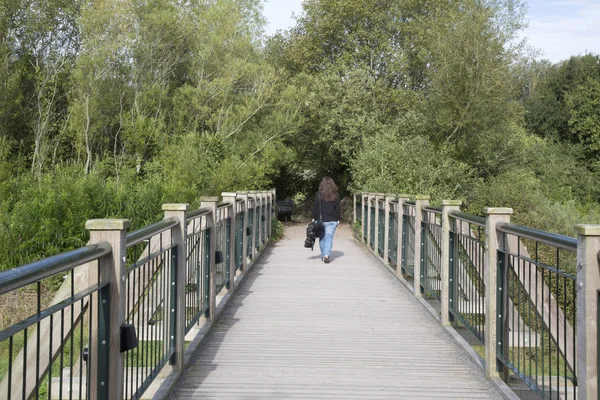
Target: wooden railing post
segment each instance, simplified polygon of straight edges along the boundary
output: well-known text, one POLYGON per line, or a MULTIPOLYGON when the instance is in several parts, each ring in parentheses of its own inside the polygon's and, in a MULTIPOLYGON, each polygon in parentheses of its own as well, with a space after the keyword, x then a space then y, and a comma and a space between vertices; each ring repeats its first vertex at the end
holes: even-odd
POLYGON ((224 192, 221 194, 223 202, 227 202, 231 204, 230 208, 230 224, 229 247, 230 256, 229 265, 229 282, 227 287, 228 291, 233 292, 234 290, 234 284, 236 272, 235 247, 235 234, 237 227, 236 222, 236 205, 237 193, 233 192, 224 192))
POLYGON ((90 263, 88 280, 90 287, 98 283, 110 283, 110 294, 108 299, 102 292, 93 296, 95 302, 92 317, 92 328, 99 334, 92 335, 90 345, 90 368, 88 385, 90 393, 90 399, 123 399, 123 381, 124 357, 120 350, 120 330, 125 321, 126 294, 125 290, 126 250, 127 243, 126 234, 130 224, 130 220, 118 219, 100 219, 86 221, 86 227, 90 235, 89 244, 108 242, 112 248, 112 253, 102 258, 96 263, 90 263), (107 328, 101 333, 101 327, 107 328))
POLYGON ((390 224, 391 202, 396 198, 395 194, 386 194, 385 201, 385 224, 384 241, 383 256, 383 260, 386 265, 389 265, 389 228, 390 224))
POLYGON ((375 196, 369 193, 367 195, 367 233, 367 246, 370 250, 371 248, 371 240, 373 239, 373 244, 375 239, 371 237, 371 227, 374 222, 374 219, 370 216, 372 215, 371 210, 372 209, 375 196))
POLYGON ((577 334, 576 347, 577 362, 576 366, 578 387, 578 399, 597 399, 599 395, 598 387, 600 378, 598 374, 598 320, 600 316, 599 304, 600 300, 600 264, 598 259, 600 250, 600 225, 577 225, 575 229, 577 236, 577 334))
POLYGON ((200 198, 201 202, 200 208, 211 208, 211 213, 206 218, 206 220, 210 237, 210 250, 209 257, 210 261, 209 266, 209 306, 207 320, 214 322, 216 321, 216 274, 215 252, 216 254, 216 217, 218 197, 214 196, 204 196, 200 198))
POLYGON ((497 275, 498 261, 497 256, 498 250, 504 248, 503 239, 503 235, 496 230, 499 223, 508 223, 513 212, 513 208, 485 208, 486 220, 486 239, 484 263, 485 287, 485 375, 488 379, 499 375, 497 368, 497 346, 498 346, 496 329, 498 318, 504 318, 497 315, 497 275))
POLYGON ((175 351, 174 362, 171 367, 176 371, 182 371, 184 366, 185 335, 186 323, 186 270, 187 262, 186 258, 187 218, 188 204, 163 204, 162 208, 165 219, 175 217, 179 220, 179 224, 171 229, 171 239, 173 244, 177 246, 176 286, 175 290, 177 295, 176 306, 175 351))
POLYGON ((442 260, 440 276, 441 274, 441 325, 450 326, 449 302, 450 274, 450 237, 451 223, 449 215, 449 211, 459 211, 462 203, 460 200, 442 200, 442 260))
POLYGON ((417 195, 415 199, 415 220, 414 265, 414 295, 418 297, 422 297, 421 288, 421 280, 423 277, 422 265, 425 255, 423 254, 422 222, 423 218, 423 212, 422 208, 429 205, 430 196, 426 195, 417 195))
POLYGON ((404 231, 403 219, 404 203, 410 200, 410 196, 406 194, 398 194, 398 231, 397 254, 397 260, 396 277, 403 277, 402 270, 402 260, 404 256, 404 236, 408 233, 404 231))

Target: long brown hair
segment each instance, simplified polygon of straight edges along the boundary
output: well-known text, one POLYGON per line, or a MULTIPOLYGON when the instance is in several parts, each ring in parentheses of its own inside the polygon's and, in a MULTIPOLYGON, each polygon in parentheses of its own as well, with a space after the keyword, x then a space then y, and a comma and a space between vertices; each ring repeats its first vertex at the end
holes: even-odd
POLYGON ((321 181, 319 189, 321 198, 326 201, 332 202, 337 200, 339 196, 338 189, 334 181, 331 177, 326 176, 321 181))

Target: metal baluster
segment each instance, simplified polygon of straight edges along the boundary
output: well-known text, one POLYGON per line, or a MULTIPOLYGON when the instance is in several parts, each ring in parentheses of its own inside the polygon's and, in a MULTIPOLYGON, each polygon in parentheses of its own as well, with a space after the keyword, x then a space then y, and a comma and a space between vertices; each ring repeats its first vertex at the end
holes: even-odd
MULTIPOLYGON (((81 298, 80 303, 81 315, 79 324, 80 328, 79 343, 80 341, 79 357, 80 355, 79 370, 79 385, 78 398, 82 400, 82 393, 83 371, 83 363, 84 361, 82 356, 83 352, 84 344, 84 300, 81 298)), ((49 354, 52 354, 52 347, 51 345, 52 341, 50 338, 50 349, 49 354)), ((51 378, 51 367, 49 370, 49 375, 51 378)), ((49 386, 51 386, 51 382, 49 382, 49 386)), ((51 398, 50 393, 48 398, 51 398)), ((49 325, 52 326, 52 324, 49 325)))

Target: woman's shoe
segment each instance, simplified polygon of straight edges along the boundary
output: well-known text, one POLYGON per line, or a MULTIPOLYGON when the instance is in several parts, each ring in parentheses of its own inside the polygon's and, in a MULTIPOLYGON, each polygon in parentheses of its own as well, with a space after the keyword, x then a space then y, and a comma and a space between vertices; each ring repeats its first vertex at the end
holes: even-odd
POLYGON ((325 256, 323 260, 324 262, 325 263, 330 263, 330 260, 329 256, 325 256))

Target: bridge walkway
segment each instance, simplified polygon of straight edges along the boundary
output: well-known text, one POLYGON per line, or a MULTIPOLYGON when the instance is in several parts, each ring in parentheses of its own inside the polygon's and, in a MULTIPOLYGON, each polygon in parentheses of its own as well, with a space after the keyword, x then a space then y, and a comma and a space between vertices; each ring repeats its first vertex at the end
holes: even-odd
POLYGON ((287 227, 284 240, 267 249, 236 290, 203 343, 191 358, 189 366, 170 395, 171 399, 409 399, 417 398, 470 399, 501 399, 500 395, 461 349, 413 296, 369 251, 354 240, 348 227, 343 226, 336 232, 331 264, 322 264, 317 248, 313 251, 303 248, 304 226, 287 227))

